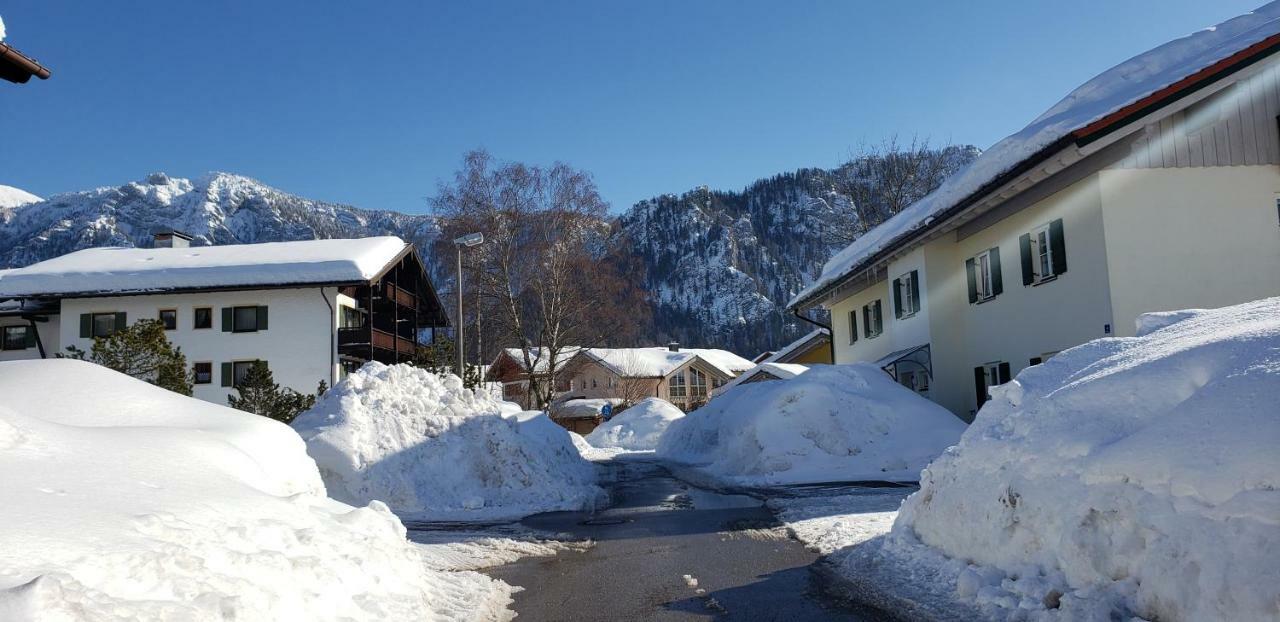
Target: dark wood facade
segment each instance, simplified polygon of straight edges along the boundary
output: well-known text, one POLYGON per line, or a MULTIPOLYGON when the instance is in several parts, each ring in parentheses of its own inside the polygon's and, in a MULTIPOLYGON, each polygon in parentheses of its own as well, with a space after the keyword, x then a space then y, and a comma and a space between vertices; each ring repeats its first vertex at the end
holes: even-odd
POLYGON ((434 337, 437 329, 449 326, 447 315, 417 252, 410 246, 402 256, 380 275, 366 284, 343 286, 339 292, 355 300, 356 312, 340 310, 337 338, 338 353, 344 368, 350 371, 371 360, 389 364, 412 361, 417 354, 426 330, 434 337))

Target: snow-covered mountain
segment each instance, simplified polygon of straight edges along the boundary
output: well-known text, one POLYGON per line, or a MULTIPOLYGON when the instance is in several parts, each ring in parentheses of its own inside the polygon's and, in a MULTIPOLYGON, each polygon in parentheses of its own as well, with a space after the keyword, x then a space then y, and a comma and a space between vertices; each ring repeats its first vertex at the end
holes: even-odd
POLYGON ((396 235, 429 249, 439 230, 431 216, 365 209, 308 199, 285 193, 243 176, 215 172, 193 180, 171 177, 157 172, 143 180, 118 186, 57 195, 48 199, 0 211, 0 268, 22 266, 80 249, 103 246, 151 246, 154 232, 174 228, 192 235, 197 245, 390 235, 396 235))
POLYGON ((41 201, 41 197, 15 187, 0 184, 0 209, 15 207, 26 204, 41 201))
MULTIPOLYGON (((834 232, 846 232, 856 217, 850 207, 852 198, 838 190, 857 167, 854 162, 835 169, 804 169, 757 181, 738 192, 711 191, 704 187, 679 195, 664 195, 636 204, 615 223, 614 235, 618 243, 630 243, 645 265, 645 287, 655 297, 654 321, 658 340, 672 339, 691 346, 727 348, 747 356, 778 348, 814 327, 785 312, 784 304, 819 273, 825 261, 848 242, 834 232)), ((975 147, 949 147, 939 152, 948 175, 974 159, 979 152, 975 147)))

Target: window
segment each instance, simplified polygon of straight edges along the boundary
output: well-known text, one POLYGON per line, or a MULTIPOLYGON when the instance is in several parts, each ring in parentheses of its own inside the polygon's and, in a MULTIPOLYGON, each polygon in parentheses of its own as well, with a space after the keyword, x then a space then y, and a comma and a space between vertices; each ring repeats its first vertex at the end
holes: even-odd
POLYGON ((966 261, 966 269, 970 304, 978 303, 992 299, 1002 293, 1002 279, 999 248, 991 248, 966 261))
POLYGON ((212 327, 212 309, 207 307, 199 307, 194 309, 193 326, 194 329, 208 329, 212 327))
POLYGON ((850 310, 848 315, 849 329, 849 344, 853 345, 858 339, 857 310, 850 310))
POLYGON ((222 309, 222 331, 227 332, 251 332, 267 330, 268 310, 267 306, 238 306, 236 307, 226 307, 222 309))
POLYGON ((193 366, 193 378, 194 384, 208 384, 212 383, 212 362, 196 362, 193 366))
POLYGON ((706 397, 707 393, 707 379, 705 373, 697 369, 690 368, 689 372, 690 376, 690 395, 695 398, 706 397))
POLYGON ((238 387, 242 385, 247 375, 252 368, 258 361, 239 361, 233 363, 232 387, 238 387))
POLYGON ((1030 233, 1022 235, 1019 239, 1023 280, 1024 285, 1036 285, 1053 280, 1066 271, 1066 254, 1062 220, 1058 219, 1037 228, 1030 233))
POLYGON ((177 327, 177 311, 170 309, 159 310, 158 319, 163 325, 165 330, 175 330, 177 327))
POLYGON ((7 326, 3 328, 3 333, 0 337, 0 350, 24 350, 34 345, 34 333, 30 333, 30 327, 26 326, 7 326))
POLYGON ((879 336, 882 332, 882 320, 881 301, 878 299, 863 306, 863 314, 864 336, 868 338, 873 338, 879 336))
POLYGON ((720 378, 713 378, 712 385, 713 389, 717 389, 725 385, 725 380, 720 378))
POLYGON ((592 377, 591 382, 591 388, 593 388, 593 389, 597 388, 597 379, 592 377))
POLYGON ((927 393, 929 389, 929 378, 928 373, 922 370, 900 370, 898 373, 898 380, 900 384, 919 393, 927 393))
POLYGON ((359 328, 365 326, 365 317, 362 311, 353 307, 345 306, 340 306, 340 312, 341 314, 339 319, 341 328, 359 328))
POLYGON ((686 397, 686 383, 684 374, 681 372, 670 377, 669 384, 669 396, 672 398, 682 398, 686 397))
POLYGON ((892 287, 895 304, 895 317, 900 319, 910 317, 916 314, 920 309, 918 276, 918 271, 913 270, 893 280, 892 287))
POLYGON ((997 361, 988 363, 974 368, 975 385, 977 404, 979 408, 990 398, 990 388, 1006 383, 1010 380, 1011 372, 1009 363, 997 361))
POLYGON ((110 336, 116 332, 125 328, 124 313, 95 313, 91 315, 91 332, 88 336, 105 338, 110 336))

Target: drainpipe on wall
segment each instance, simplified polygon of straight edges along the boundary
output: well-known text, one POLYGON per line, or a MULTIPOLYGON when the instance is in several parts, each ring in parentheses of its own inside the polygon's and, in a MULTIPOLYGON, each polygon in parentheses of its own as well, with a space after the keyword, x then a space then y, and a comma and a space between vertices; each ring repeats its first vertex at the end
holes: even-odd
POLYGON ((323 286, 319 290, 326 305, 330 311, 330 319, 328 331, 330 338, 330 345, 329 352, 330 356, 329 369, 330 378, 328 383, 331 389, 337 382, 335 367, 336 367, 335 352, 336 354, 336 334, 339 318, 337 317, 333 306, 328 299, 323 286))

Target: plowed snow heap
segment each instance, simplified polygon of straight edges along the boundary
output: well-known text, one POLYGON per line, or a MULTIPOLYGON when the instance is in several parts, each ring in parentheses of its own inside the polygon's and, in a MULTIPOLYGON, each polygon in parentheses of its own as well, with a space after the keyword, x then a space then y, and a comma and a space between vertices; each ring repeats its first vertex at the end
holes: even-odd
POLYGON ((296 418, 292 425, 307 443, 307 451, 316 461, 329 492, 336 499, 359 503, 374 499, 384 501, 400 516, 420 520, 468 520, 510 518, 545 511, 587 509, 604 495, 595 484, 594 466, 582 459, 565 430, 545 417, 503 417, 500 401, 464 388, 458 377, 436 375, 411 366, 370 363, 333 387, 312 409, 296 418))

